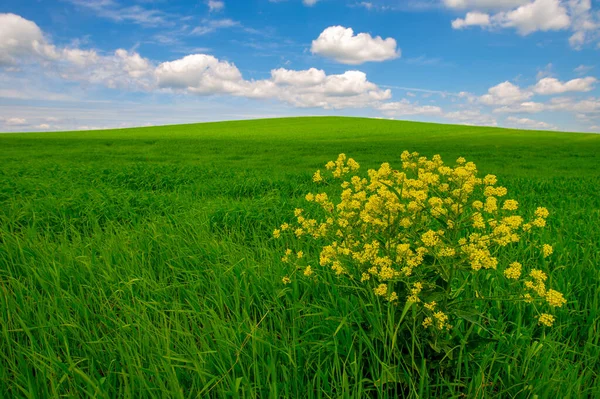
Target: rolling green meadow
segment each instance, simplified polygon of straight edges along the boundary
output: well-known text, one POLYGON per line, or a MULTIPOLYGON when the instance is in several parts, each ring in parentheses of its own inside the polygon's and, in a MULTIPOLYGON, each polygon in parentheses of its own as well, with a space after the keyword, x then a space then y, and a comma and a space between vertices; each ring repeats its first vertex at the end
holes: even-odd
POLYGON ((358 118, 306 117, 80 132, 0 134, 0 398, 190 398, 207 397, 230 398, 596 398, 600 396, 600 135, 499 129, 358 118), (362 302, 329 277, 320 285, 299 277, 284 285, 281 278, 289 272, 281 260, 287 242, 273 239, 273 230, 293 217, 295 208, 304 207, 306 193, 318 190, 312 174, 341 152, 355 158, 363 172, 386 161, 398 166, 403 150, 416 151, 429 157, 438 154, 451 163, 460 155, 477 164, 481 176, 491 172, 527 212, 544 205, 551 212, 543 238, 554 246, 554 254, 544 266, 552 286, 564 294, 568 304, 557 310, 554 327, 541 327, 531 313, 511 310, 498 300, 486 325, 467 332, 445 355, 423 356, 423 352, 398 353, 393 315, 379 302, 362 302))

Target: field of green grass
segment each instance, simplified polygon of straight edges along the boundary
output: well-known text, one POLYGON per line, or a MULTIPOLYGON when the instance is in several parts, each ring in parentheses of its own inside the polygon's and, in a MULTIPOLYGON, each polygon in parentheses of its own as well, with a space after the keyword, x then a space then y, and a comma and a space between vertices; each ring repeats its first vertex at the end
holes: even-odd
POLYGON ((363 398, 367 397, 538 398, 600 398, 600 135, 528 131, 353 118, 317 117, 243 121, 86 132, 0 134, 0 398, 94 397, 169 398, 221 397, 232 398, 363 398), (387 162, 398 165, 403 149, 429 156, 440 154, 447 162, 462 156, 476 163, 481 174, 493 173, 526 211, 545 205, 551 212, 545 237, 555 246, 548 279, 569 301, 558 313, 555 328, 541 328, 535 319, 509 313, 491 320, 495 334, 481 337, 486 343, 472 351, 467 337, 439 367, 420 360, 416 369, 401 369, 395 360, 386 359, 377 332, 390 328, 383 317, 370 317, 377 309, 365 308, 336 285, 311 286, 306 280, 283 285, 281 256, 286 244, 272 238, 273 229, 292 218, 294 209, 303 205, 305 193, 316 190, 311 173, 342 152, 354 157, 365 170, 387 162))

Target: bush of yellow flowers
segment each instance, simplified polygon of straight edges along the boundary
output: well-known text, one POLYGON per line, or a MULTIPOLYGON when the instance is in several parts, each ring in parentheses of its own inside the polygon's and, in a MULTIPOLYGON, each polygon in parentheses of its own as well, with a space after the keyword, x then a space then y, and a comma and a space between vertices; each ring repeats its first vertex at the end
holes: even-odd
POLYGON ((322 192, 306 193, 307 209, 295 209, 295 221, 280 226, 272 232, 275 238, 284 237, 298 247, 286 249, 281 260, 290 268, 281 281, 288 285, 296 279, 307 279, 316 284, 328 275, 341 286, 356 286, 363 300, 378 301, 396 310, 407 323, 418 326, 421 333, 435 337, 452 336, 453 325, 460 320, 485 324, 484 305, 489 300, 503 300, 510 306, 531 306, 536 323, 543 328, 551 327, 555 321, 554 311, 567 303, 561 293, 548 287, 548 272, 528 265, 527 258, 521 254, 534 252, 542 259, 553 255, 553 246, 540 240, 542 230, 546 226, 549 211, 542 207, 527 215, 520 213, 518 200, 507 198, 507 189, 499 185, 495 175, 479 177, 476 165, 461 157, 452 165, 446 165, 438 154, 429 158, 405 151, 401 154, 401 168, 395 169, 387 162, 361 176, 359 163, 343 154, 314 174, 313 181, 324 186, 322 192), (316 247, 301 244, 306 240, 315 240, 319 251, 310 254, 306 249, 316 247), (513 249, 518 244, 527 251, 513 249))

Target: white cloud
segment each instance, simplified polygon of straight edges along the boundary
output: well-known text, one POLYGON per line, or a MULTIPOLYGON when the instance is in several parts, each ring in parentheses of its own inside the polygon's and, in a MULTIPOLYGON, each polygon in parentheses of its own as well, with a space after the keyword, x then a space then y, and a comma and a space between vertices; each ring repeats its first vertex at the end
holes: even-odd
POLYGON ((508 9, 520 6, 526 4, 531 0, 443 0, 444 5, 449 8, 454 9, 508 9))
POLYGON ((326 75, 324 71, 313 68, 299 71, 281 68, 272 70, 270 79, 246 81, 237 67, 233 64, 205 54, 188 55, 181 59, 160 64, 156 69, 155 74, 159 88, 169 89, 202 95, 223 94, 251 98, 277 99, 297 107, 317 107, 329 109, 363 107, 391 98, 391 90, 384 90, 367 80, 365 73, 358 71, 349 71, 336 75, 326 75))
POLYGON ((547 109, 551 110, 560 111, 568 111, 576 113, 587 114, 596 114, 600 113, 600 98, 591 97, 586 99, 580 100, 576 100, 569 98, 555 98, 551 100, 549 104, 547 104, 547 109))
POLYGON ((158 26, 172 25, 173 23, 168 20, 167 16, 164 12, 154 9, 147 9, 139 5, 123 7, 119 5, 117 1, 113 0, 66 0, 79 7, 91 10, 95 15, 118 22, 132 22, 140 25, 153 27, 158 26))
POLYGON ((307 6, 313 6, 320 0, 303 0, 303 4, 307 6))
POLYGON ((571 21, 566 8, 561 4, 559 0, 536 0, 531 3, 519 7, 512 11, 500 13, 494 16, 494 20, 502 27, 514 27, 522 35, 527 35, 536 31, 545 31, 566 29, 570 26, 571 21))
POLYGON ((600 114, 600 98, 591 97, 584 99, 575 99, 567 97, 556 97, 545 103, 533 102, 526 102, 498 108, 494 110, 494 113, 536 113, 544 111, 559 111, 575 113, 577 117, 582 118, 600 114))
POLYGON ((400 57, 401 53, 397 46, 396 40, 392 38, 383 39, 379 36, 373 37, 367 33, 360 33, 354 36, 354 31, 350 28, 346 28, 342 26, 332 26, 325 29, 316 40, 312 41, 311 52, 326 57, 331 58, 341 63, 353 65, 360 64, 370 61, 384 61, 400 57))
POLYGON ((480 102, 487 105, 509 105, 527 100, 533 96, 532 92, 523 90, 519 87, 507 81, 506 81, 489 89, 487 94, 484 95, 479 98, 480 102))
POLYGON ((191 32, 192 35, 196 35, 200 36, 216 31, 216 30, 241 26, 240 22, 229 19, 221 19, 219 20, 203 20, 203 25, 194 28, 191 32))
POLYGON ((557 130, 558 128, 554 125, 542 121, 538 121, 526 118, 519 118, 510 116, 506 120, 506 125, 513 127, 530 129, 543 130, 557 130))
POLYGON ((381 104, 378 108, 381 111, 387 116, 399 116, 422 115, 442 115, 442 110, 439 106, 422 105, 414 104, 407 100, 404 99, 400 101, 381 104))
POLYGON ((597 79, 593 77, 582 78, 574 79, 564 83, 555 78, 543 78, 533 87, 533 91, 537 94, 544 95, 548 95, 559 94, 567 92, 588 92, 592 90, 597 79))
POLYGON ((218 0, 208 0, 207 4, 209 8, 209 12, 216 12, 224 10, 225 4, 223 1, 218 0))
POLYGON ((536 80, 540 80, 547 77, 552 77, 554 76, 553 69, 553 65, 552 63, 548 63, 544 68, 540 69, 538 69, 538 73, 536 75, 536 80))
POLYGON ((20 118, 12 117, 10 118, 3 118, 3 120, 6 125, 13 126, 24 125, 27 123, 26 119, 20 118))
POLYGON ((60 76, 64 79, 94 84, 100 84, 110 88, 117 88, 146 91, 151 90, 154 85, 154 67, 150 61, 142 57, 137 52, 130 52, 123 49, 118 49, 113 54, 100 56, 93 52, 87 52, 88 58, 82 55, 76 63, 66 58, 62 59, 63 65, 59 65, 60 76))
POLYGON ((354 6, 363 7, 369 10, 373 9, 375 6, 372 2, 362 1, 361 2, 357 2, 354 6))
POLYGON ((147 91, 166 90, 201 95, 227 95, 249 98, 273 99, 298 107, 316 107, 330 109, 365 107, 374 107, 391 97, 391 91, 379 87, 368 80, 366 74, 360 71, 349 71, 339 74, 327 75, 324 71, 313 68, 297 71, 280 68, 272 70, 270 78, 259 80, 246 80, 234 64, 206 54, 192 54, 182 58, 156 65, 136 52, 119 49, 112 54, 102 55, 93 50, 84 50, 76 48, 58 48, 46 41, 40 29, 33 23, 15 15, 1 16, 12 23, 0 25, 8 34, 2 36, 2 47, 12 63, 36 62, 48 68, 47 73, 55 74, 62 79, 137 91, 147 91))
POLYGON ((238 90, 243 79, 241 73, 236 66, 225 61, 220 61, 216 58, 212 56, 203 54, 194 54, 174 61, 161 63, 156 69, 155 72, 159 88, 163 88, 184 89, 197 94, 235 93, 238 90))
POLYGON ((454 29, 462 29, 466 27, 473 26, 479 26, 484 27, 490 25, 490 17, 488 14, 479 12, 468 12, 464 19, 459 18, 451 22, 454 29))
POLYGON ((444 116, 447 119, 454 122, 458 122, 462 124, 482 126, 498 126, 497 120, 493 116, 486 114, 482 114, 480 110, 474 109, 469 109, 467 110, 463 110, 446 113, 444 116))
POLYGON ((326 75, 324 71, 313 68, 303 71, 296 71, 280 68, 272 71, 271 70, 272 80, 277 84, 298 86, 301 87, 312 86, 323 83, 326 79, 326 75))
POLYGON ((13 65, 17 65, 17 58, 46 57, 53 57, 53 47, 48 45, 40 28, 33 22, 14 14, 9 13, 7 14, 0 14, 0 66, 13 65))
POLYGON ((599 38, 600 20, 600 13, 593 14, 591 0, 569 0, 568 5, 573 22, 573 27, 574 33, 569 39, 569 43, 574 49, 579 50, 587 43, 599 38))
POLYGON ((459 18, 452 21, 452 28, 461 29, 471 26, 478 26, 491 29, 514 28, 520 34, 525 36, 537 31, 554 31, 568 29, 572 31, 568 43, 575 49, 579 50, 586 44, 597 41, 600 48, 600 13, 593 11, 591 0, 443 0, 446 7, 453 9, 470 9, 465 18, 459 18), (488 12, 495 9, 500 11, 492 15, 488 12))
POLYGON ((522 102, 522 103, 505 106, 498 108, 494 109, 493 113, 536 113, 541 112, 546 109, 545 105, 543 103, 533 102, 522 102))

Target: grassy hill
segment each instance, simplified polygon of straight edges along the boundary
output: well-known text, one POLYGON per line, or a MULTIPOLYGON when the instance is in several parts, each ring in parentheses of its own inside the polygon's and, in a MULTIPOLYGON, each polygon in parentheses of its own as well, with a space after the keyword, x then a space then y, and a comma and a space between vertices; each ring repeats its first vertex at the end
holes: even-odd
POLYGON ((0 397, 283 397, 418 397, 598 397, 600 302, 600 135, 516 130, 354 118, 316 117, 243 121, 82 132, 8 134, 0 136, 0 397), (295 208, 304 206, 304 195, 315 188, 311 174, 342 152, 354 157, 366 171, 388 161, 399 168, 402 150, 417 151, 429 157, 439 153, 447 162, 462 156, 476 163, 481 174, 494 173, 525 211, 544 205, 552 212, 545 235, 554 247, 550 279, 569 301, 559 314, 557 327, 546 331, 520 313, 493 320, 504 333, 489 337, 480 352, 464 352, 452 364, 455 374, 419 364, 416 378, 408 382, 370 347, 348 320, 357 304, 342 294, 320 291, 300 284, 282 285, 281 243, 272 239, 273 229, 289 219, 295 208))

